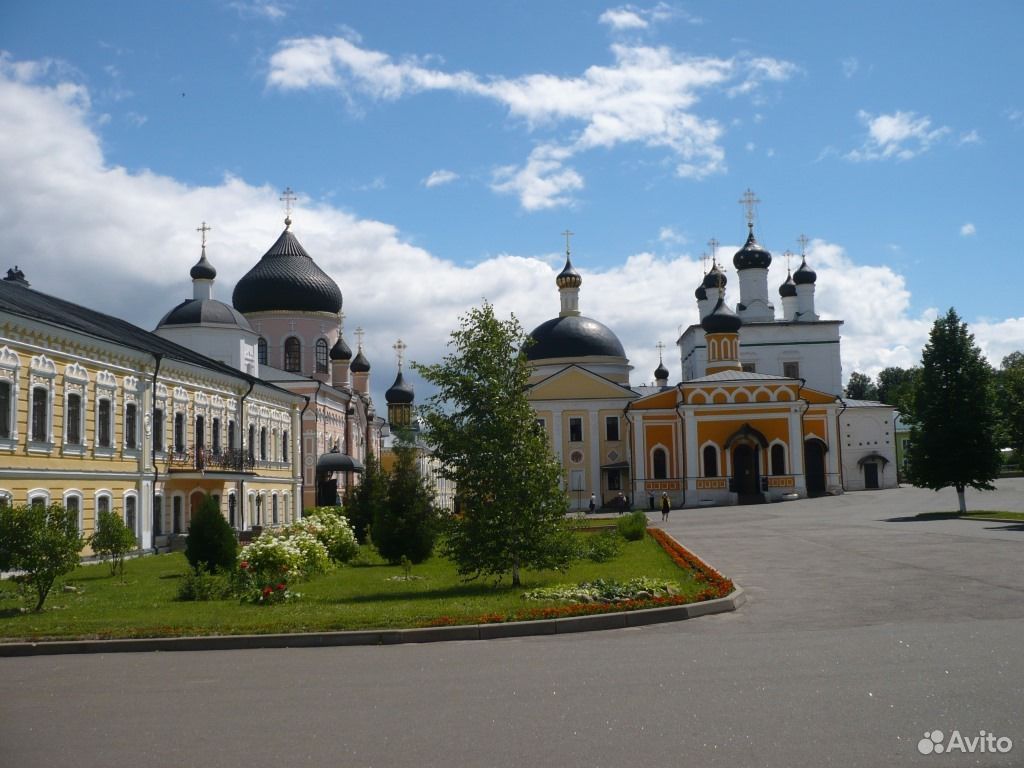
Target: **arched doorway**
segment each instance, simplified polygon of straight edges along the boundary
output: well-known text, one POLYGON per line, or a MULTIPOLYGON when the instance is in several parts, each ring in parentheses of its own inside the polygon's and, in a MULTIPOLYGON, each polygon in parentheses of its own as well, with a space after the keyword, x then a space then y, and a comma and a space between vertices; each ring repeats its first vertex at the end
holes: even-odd
POLYGON ((805 440, 805 474, 808 496, 812 497, 824 495, 826 491, 825 468, 825 452, 828 448, 823 441, 816 438, 805 440))
POLYGON ((738 495, 738 503, 743 504, 760 503, 764 500, 760 488, 759 450, 757 446, 749 443, 738 443, 733 450, 733 474, 738 495))

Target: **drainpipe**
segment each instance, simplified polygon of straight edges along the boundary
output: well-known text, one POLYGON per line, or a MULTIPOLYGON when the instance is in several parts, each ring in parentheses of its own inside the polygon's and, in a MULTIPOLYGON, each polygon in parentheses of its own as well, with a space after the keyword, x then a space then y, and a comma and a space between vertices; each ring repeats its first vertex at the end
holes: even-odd
POLYGON ((837 395, 836 399, 844 404, 842 408, 837 414, 836 417, 838 460, 840 484, 841 489, 845 492, 845 481, 843 472, 842 453, 842 432, 840 419, 843 413, 848 407, 848 403, 837 395))
POLYGON ((627 402, 623 410, 623 417, 629 428, 629 440, 627 441, 629 468, 630 466, 631 490, 630 500, 631 506, 635 503, 636 487, 635 463, 633 459, 635 455, 635 432, 633 423, 629 417, 629 412, 632 402, 627 402))
POLYGON ((685 508, 686 502, 687 478, 688 457, 686 454, 686 443, 685 422, 682 415, 679 410, 683 403, 682 394, 681 383, 678 383, 677 388, 679 396, 675 409, 681 425, 682 451, 683 464, 682 491, 682 502, 681 506, 685 508))
MULTIPOLYGON (((245 435, 247 434, 244 419, 244 404, 246 399, 251 393, 254 388, 256 381, 254 379, 250 381, 248 391, 240 398, 239 405, 239 441, 242 470, 244 467, 246 454, 245 435)), ((241 526, 239 530, 244 530, 244 524, 246 508, 246 498, 245 494, 244 479, 238 482, 238 494, 239 500, 238 504, 241 526)))
MULTIPOLYGON (((163 353, 153 352, 155 363, 152 382, 151 422, 155 431, 156 411, 156 389, 159 372, 162 363, 163 353)), ((151 512, 155 505, 155 500, 157 496, 157 485, 159 478, 159 469, 156 457, 156 446, 155 441, 151 439, 151 458, 153 466, 153 482, 151 504, 151 512)), ((155 532, 152 533, 153 554, 157 554, 158 551, 155 539, 155 532)), ((161 509, 161 515, 163 515, 163 509, 161 509)))
MULTIPOLYGON (((803 467, 805 479, 805 489, 807 484, 807 469, 806 450, 805 423, 804 419, 810 407, 809 401, 804 400, 804 409, 800 416, 801 443, 800 448, 804 453, 803 467)), ((801 378, 797 393, 797 400, 801 399, 800 394, 806 383, 805 379, 801 378)))
POLYGON ((311 401, 311 397, 303 395, 305 404, 300 412, 299 429, 300 446, 299 450, 300 468, 299 507, 299 519, 302 519, 304 490, 304 469, 305 465, 304 460, 305 455, 304 450, 304 437, 303 433, 304 425, 304 415, 311 401))

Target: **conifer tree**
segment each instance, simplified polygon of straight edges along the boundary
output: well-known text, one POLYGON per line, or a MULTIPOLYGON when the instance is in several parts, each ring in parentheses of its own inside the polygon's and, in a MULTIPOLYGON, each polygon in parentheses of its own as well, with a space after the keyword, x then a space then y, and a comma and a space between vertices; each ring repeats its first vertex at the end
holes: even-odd
POLYGON ((403 557, 413 564, 421 563, 431 555, 438 532, 438 514, 434 505, 432 492, 417 468, 417 448, 401 434, 394 447, 396 461, 388 477, 386 503, 376 508, 372 528, 373 542, 380 555, 394 565, 401 562, 403 557))
POLYGON ((993 490, 992 480, 998 475, 1001 463, 996 437, 997 421, 994 403, 991 370, 965 325, 951 307, 946 315, 936 320, 923 353, 921 374, 914 394, 913 421, 908 459, 908 477, 914 485, 938 490, 951 486, 957 490, 960 513, 966 512, 965 489, 993 490))
POLYGON ((359 544, 368 543, 368 529, 372 538, 371 526, 377 510, 383 507, 387 501, 387 475, 383 472, 377 459, 372 452, 367 452, 365 467, 360 483, 350 495, 350 499, 344 510, 359 544))
POLYGON ((567 499, 560 487, 561 468, 551 451, 545 434, 536 428, 536 417, 526 397, 529 369, 523 350, 527 338, 514 316, 507 321, 497 320, 492 306, 487 303, 461 317, 461 327, 453 332, 449 345, 451 351, 440 364, 415 367, 438 390, 423 409, 427 437, 447 476, 455 481, 461 505, 459 514, 447 518, 443 552, 454 561, 462 578, 471 579, 484 575, 500 577, 510 573, 513 585, 520 585, 522 568, 566 568, 572 557, 572 537, 566 522, 567 499))

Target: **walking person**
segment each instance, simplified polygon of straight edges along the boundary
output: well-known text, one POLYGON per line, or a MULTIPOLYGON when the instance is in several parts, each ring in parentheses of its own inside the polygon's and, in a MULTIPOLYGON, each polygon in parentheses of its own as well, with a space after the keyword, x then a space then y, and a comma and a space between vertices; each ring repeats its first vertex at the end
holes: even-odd
POLYGON ((595 495, 596 494, 592 493, 590 498, 589 505, 589 513, 592 514, 596 511, 596 500, 595 495))
POLYGON ((666 492, 663 492, 661 501, 662 519, 663 522, 667 521, 671 506, 669 497, 666 492))

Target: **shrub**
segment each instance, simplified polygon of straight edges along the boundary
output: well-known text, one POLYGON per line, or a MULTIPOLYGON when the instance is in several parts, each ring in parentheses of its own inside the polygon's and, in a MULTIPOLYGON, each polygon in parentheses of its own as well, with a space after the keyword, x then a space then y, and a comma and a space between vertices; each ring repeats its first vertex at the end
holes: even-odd
POLYGON ((285 529, 285 534, 290 535, 294 532, 305 531, 313 535, 324 545, 331 560, 337 563, 347 563, 359 553, 359 546, 347 519, 341 514, 339 507, 320 507, 308 513, 303 519, 292 524, 285 529))
POLYGON ((641 511, 635 511, 628 515, 617 519, 616 523, 616 527, 620 535, 627 540, 632 541, 637 541, 643 538, 647 525, 647 521, 646 514, 641 511))
POLYGON ((119 513, 112 511, 101 511, 99 517, 95 531, 89 539, 89 543, 95 554, 103 560, 109 560, 111 577, 119 572, 123 581, 124 573, 124 556, 136 548, 137 542, 134 534, 123 521, 119 513))
POLYGON ((610 529, 601 533, 587 534, 582 534, 580 557, 588 559, 593 562, 600 563, 611 561, 622 552, 623 540, 616 529, 610 529))
POLYGON ((50 590, 58 577, 70 572, 77 566, 84 541, 78 530, 77 515, 57 503, 48 507, 30 505, 0 508, 0 570, 24 570, 21 582, 34 588, 36 595, 35 611, 40 611, 50 590))
POLYGON ((187 571, 179 584, 178 591, 178 599, 184 601, 202 601, 221 600, 231 595, 232 585, 227 575, 220 573, 212 573, 201 567, 199 569, 187 571))
POLYGON ((365 469, 360 483, 351 494, 345 508, 346 514, 355 535, 360 544, 368 543, 369 535, 369 528, 373 521, 376 510, 387 504, 387 475, 381 471, 379 463, 372 453, 366 455, 365 469))
POLYGON ((211 572, 218 570, 230 570, 234 567, 238 551, 238 546, 233 529, 221 513, 217 501, 207 495, 193 517, 188 532, 185 555, 194 571, 204 567, 211 572))

